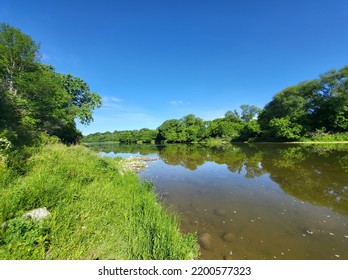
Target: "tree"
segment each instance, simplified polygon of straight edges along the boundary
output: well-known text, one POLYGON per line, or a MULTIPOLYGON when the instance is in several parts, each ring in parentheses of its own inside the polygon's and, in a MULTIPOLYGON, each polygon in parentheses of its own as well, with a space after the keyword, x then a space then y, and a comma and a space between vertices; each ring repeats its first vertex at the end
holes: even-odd
POLYGON ((81 79, 70 74, 65 75, 60 75, 66 92, 70 95, 71 100, 71 104, 70 104, 72 112, 74 116, 79 118, 82 124, 90 124, 93 120, 92 113, 94 109, 101 106, 101 97, 97 94, 90 91, 88 84, 81 79))
POLYGON ((16 86, 17 79, 20 78, 21 73, 33 71, 35 70, 40 57, 39 49, 39 45, 28 36, 24 34, 18 29, 14 28, 7 24, 1 23, 0 26, 0 73, 2 77, 2 86, 12 94, 16 94, 17 91, 16 86))
POLYGON ((306 135, 311 135, 317 131, 325 131, 330 133, 341 132, 346 132, 348 129, 348 84, 347 80, 348 74, 348 67, 346 66, 338 71, 332 70, 322 75, 318 79, 301 83, 295 86, 291 86, 277 94, 273 97, 272 101, 267 104, 259 117, 260 124, 265 136, 288 139, 297 139, 301 136, 306 135), (277 132, 276 129, 282 130, 277 132), (296 133, 300 133, 295 136, 296 133))
POLYGON ((241 119, 239 113, 235 110, 232 111, 230 110, 226 112, 224 116, 226 120, 230 121, 231 122, 235 121, 236 122, 240 121, 241 119))
POLYGON ((159 140, 163 142, 174 143, 176 142, 179 143, 185 142, 187 138, 185 134, 184 128, 185 128, 184 124, 179 120, 175 119, 165 121, 161 126, 158 127, 159 135, 159 140))
POLYGON ((243 128, 243 124, 242 124, 241 120, 237 121, 231 121, 230 117, 229 119, 223 118, 219 118, 212 121, 211 121, 208 128, 209 134, 210 137, 217 138, 221 138, 225 140, 230 141, 239 137, 241 129, 243 128))
POLYGON ((195 142, 199 140, 203 137, 204 137, 205 131, 205 125, 203 119, 199 118, 197 118, 194 114, 190 114, 185 116, 181 119, 181 121, 184 126, 184 130, 186 137, 186 142, 195 142))
POLYGON ((275 118, 270 121, 270 122, 269 126, 271 130, 273 135, 275 136, 277 140, 284 141, 288 141, 297 140, 300 138, 302 130, 302 126, 299 124, 291 122, 291 120, 287 118, 275 118))
POLYGON ((0 108, 1 112, 0 119, 0 135, 7 136, 10 141, 18 145, 23 144, 27 145, 40 139, 40 133, 58 136, 64 143, 76 143, 82 136, 76 127, 75 119, 79 118, 82 124, 88 124, 93 120, 92 115, 93 110, 101 105, 101 99, 98 94, 90 92, 88 85, 81 79, 73 76, 56 73, 53 66, 44 65, 40 61, 39 45, 27 35, 23 34, 20 30, 5 24, 0 24, 0 108))
POLYGON ((252 120, 244 125, 240 132, 239 140, 246 141, 250 140, 254 140, 261 135, 261 128, 258 121, 256 120, 252 120))
POLYGON ((256 106, 252 105, 248 105, 244 104, 245 105, 241 105, 240 107, 242 111, 241 113, 241 117, 240 117, 244 122, 248 123, 250 122, 258 116, 261 111, 261 109, 256 106))
POLYGON ((348 75, 348 65, 338 71, 332 70, 319 77, 320 88, 315 93, 315 97, 312 101, 312 106, 313 108, 310 113, 312 122, 312 128, 313 130, 325 127, 327 131, 340 132, 348 131, 348 83, 347 79, 348 75))

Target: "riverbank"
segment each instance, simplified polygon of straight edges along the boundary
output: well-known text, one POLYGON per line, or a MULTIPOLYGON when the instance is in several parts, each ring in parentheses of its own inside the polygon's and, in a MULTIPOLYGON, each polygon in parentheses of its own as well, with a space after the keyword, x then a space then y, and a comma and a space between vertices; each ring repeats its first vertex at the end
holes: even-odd
POLYGON ((179 231, 179 223, 177 217, 166 213, 163 206, 157 202, 152 183, 140 181, 137 175, 124 168, 122 160, 100 157, 94 152, 82 146, 67 147, 59 144, 44 146, 28 160, 28 169, 25 175, 13 177, 11 171, 3 168, 0 177, 0 224, 6 223, 0 228, 0 259, 167 259, 198 259, 199 250, 195 234, 182 235, 179 231), (39 221, 23 216, 25 212, 44 207, 51 213, 44 220, 39 221))

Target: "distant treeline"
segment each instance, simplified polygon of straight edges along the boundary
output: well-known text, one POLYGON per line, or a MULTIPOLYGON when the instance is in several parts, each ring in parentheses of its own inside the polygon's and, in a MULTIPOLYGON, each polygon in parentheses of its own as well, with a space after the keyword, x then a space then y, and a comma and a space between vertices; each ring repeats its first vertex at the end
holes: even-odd
POLYGON ((313 140, 333 141, 348 140, 348 65, 338 71, 332 70, 322 75, 317 79, 291 86, 276 94, 271 101, 262 109, 252 105, 242 105, 239 112, 235 110, 226 112, 224 117, 208 121, 202 119, 192 114, 187 115, 180 119, 173 119, 167 120, 156 129, 152 130, 145 128, 138 130, 119 131, 91 134, 83 138, 85 142, 99 142, 148 143, 152 142, 167 143, 181 143, 206 142, 218 140, 223 142, 238 141, 290 141, 313 140))

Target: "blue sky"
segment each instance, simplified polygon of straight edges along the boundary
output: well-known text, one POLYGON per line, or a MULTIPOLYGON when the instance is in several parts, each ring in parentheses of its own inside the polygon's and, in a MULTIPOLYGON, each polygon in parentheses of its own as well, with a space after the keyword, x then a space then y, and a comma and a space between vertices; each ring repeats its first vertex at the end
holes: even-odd
POLYGON ((243 103, 263 107, 278 92, 288 86, 317 77, 330 69, 338 69, 348 64, 348 1, 344 0, 251 0, 247 1, 201 0, 150 0, 48 1, 34 1, 0 0, 0 20, 20 29, 41 44, 42 62, 54 65, 58 73, 70 73, 83 79, 90 85, 91 90, 100 94, 103 99, 103 106, 94 112, 94 122, 88 126, 77 125, 84 134, 127 129, 156 128, 167 119, 180 118, 190 113, 207 120, 223 116, 226 111, 239 108, 243 103))

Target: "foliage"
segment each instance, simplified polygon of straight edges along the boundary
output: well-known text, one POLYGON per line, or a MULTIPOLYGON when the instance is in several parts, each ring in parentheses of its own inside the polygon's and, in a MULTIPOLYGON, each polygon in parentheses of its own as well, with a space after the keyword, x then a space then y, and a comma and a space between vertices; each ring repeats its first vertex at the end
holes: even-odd
POLYGON ((348 126, 348 65, 338 71, 332 70, 322 75, 318 79, 301 83, 298 85, 289 87, 274 96, 272 101, 266 105, 259 117, 259 122, 263 132, 264 137, 272 138, 279 141, 286 140, 296 140, 302 137, 310 137, 315 134, 319 129, 330 134, 343 132, 347 132, 348 126))
POLYGON ((348 142, 348 132, 344 132, 346 133, 337 133, 333 134, 325 133, 316 133, 310 136, 312 137, 309 138, 303 138, 300 140, 307 142, 348 142))
POLYGON ((259 122, 256 120, 251 120, 250 122, 246 123, 240 132, 240 135, 238 139, 239 140, 245 141, 254 140, 261 135, 261 128, 259 122))
POLYGON ((15 177, 10 180, 6 179, 4 174, 0 174, 0 182, 7 180, 6 185, 0 184, 0 225, 5 221, 7 226, 0 228, 0 259, 192 259, 198 257, 198 247, 194 234, 182 235, 178 229, 178 218, 166 213, 162 205, 158 203, 151 182, 141 182, 134 173, 122 171, 122 162, 114 159, 99 157, 95 152, 80 146, 67 147, 59 144, 51 144, 43 147, 30 159, 28 170, 25 175, 15 177), (21 218, 24 212, 40 207, 46 207, 52 214, 41 223, 21 218))
POLYGON ((0 110, 1 114, 0 121, 0 135, 7 138, 12 143, 14 148, 25 145, 33 145, 39 141, 42 133, 58 136, 64 143, 77 143, 82 136, 76 127, 75 119, 79 118, 82 124, 89 124, 92 120, 92 111, 101 105, 101 99, 98 94, 90 92, 88 85, 82 80, 69 74, 65 75, 56 73, 53 66, 43 65, 40 60, 39 44, 18 29, 6 24, 0 24, 0 110))
POLYGON ((13 219, 7 222, 2 231, 0 239, 3 247, 7 247, 0 254, 2 253, 6 259, 12 259, 14 255, 16 259, 45 259, 45 253, 49 247, 50 243, 49 237, 50 229, 47 222, 34 222, 33 219, 20 217, 20 218, 13 219))
POLYGON ((302 125, 293 122, 288 118, 275 118, 270 121, 269 126, 271 132, 276 138, 276 139, 284 141, 294 140, 298 140, 300 137, 302 129, 302 125))
POLYGON ((261 109, 256 106, 252 105, 251 105, 244 104, 240 106, 240 107, 242 111, 241 115, 241 119, 245 122, 248 123, 255 119, 259 114, 261 111, 261 109))

